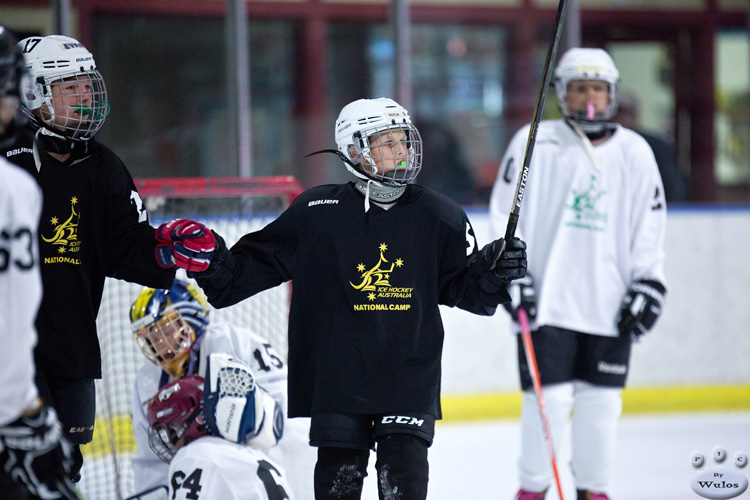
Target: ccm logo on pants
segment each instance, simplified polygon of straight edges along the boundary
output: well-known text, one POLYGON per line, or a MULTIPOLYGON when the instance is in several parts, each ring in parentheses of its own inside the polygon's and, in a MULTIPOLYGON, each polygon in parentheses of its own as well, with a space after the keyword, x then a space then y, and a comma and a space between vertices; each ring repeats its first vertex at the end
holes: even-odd
POLYGON ((381 422, 383 424, 392 424, 392 423, 408 425, 415 425, 421 427, 424 422, 424 419, 418 419, 414 417, 402 416, 383 416, 381 422))

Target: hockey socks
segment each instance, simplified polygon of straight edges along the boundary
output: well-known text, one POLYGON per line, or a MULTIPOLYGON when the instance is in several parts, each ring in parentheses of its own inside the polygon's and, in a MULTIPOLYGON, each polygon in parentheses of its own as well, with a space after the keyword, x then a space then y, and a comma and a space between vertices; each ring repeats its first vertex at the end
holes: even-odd
POLYGON ((379 500, 395 500, 399 499, 420 500, 426 499, 428 482, 429 467, 427 457, 427 451, 428 445, 426 441, 416 436, 408 434, 388 434, 378 438, 376 467, 378 479, 379 500))

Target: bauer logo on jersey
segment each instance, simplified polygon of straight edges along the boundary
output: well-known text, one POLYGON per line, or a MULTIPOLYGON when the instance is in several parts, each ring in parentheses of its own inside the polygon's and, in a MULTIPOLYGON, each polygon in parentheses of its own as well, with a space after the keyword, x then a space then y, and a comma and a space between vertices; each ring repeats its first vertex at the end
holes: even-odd
POLYGON ((565 206, 569 211, 565 226, 570 227, 593 231, 604 231, 607 223, 606 202, 606 190, 597 188, 597 177, 592 175, 589 180, 588 186, 582 190, 571 189, 570 202, 565 206))
POLYGON ((381 243, 379 247, 379 259, 375 265, 370 267, 361 262, 357 264, 356 269, 360 276, 360 281, 355 284, 350 281, 350 285, 355 289, 365 293, 368 303, 362 304, 354 304, 354 311, 376 311, 380 310, 393 311, 404 311, 409 310, 411 304, 397 303, 402 299, 411 299, 413 288, 397 286, 393 286, 390 281, 392 273, 405 265, 404 261, 400 258, 396 258, 392 263, 386 256, 388 248, 386 243, 381 243), (382 299, 387 299, 385 304, 382 299))
POLYGON ((56 250, 57 256, 45 256, 42 263, 46 264, 64 263, 71 264, 80 265, 79 253, 81 248, 81 243, 78 239, 78 228, 80 216, 76 209, 78 202, 78 198, 74 195, 71 199, 71 208, 70 215, 65 218, 54 216, 50 219, 51 231, 46 229, 42 229, 42 239, 45 244, 52 245, 56 250))

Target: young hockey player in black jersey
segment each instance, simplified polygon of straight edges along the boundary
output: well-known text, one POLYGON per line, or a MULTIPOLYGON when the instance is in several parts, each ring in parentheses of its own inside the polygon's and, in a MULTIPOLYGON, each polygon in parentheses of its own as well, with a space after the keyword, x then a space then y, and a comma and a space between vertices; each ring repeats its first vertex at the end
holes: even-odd
MULTIPOLYGON (((0 435, 0 498, 18 500, 62 498, 67 500, 78 499, 69 477, 72 464, 71 447, 62 436, 60 424, 53 409, 39 398, 34 378, 35 369, 33 353, 38 337, 34 324, 42 294, 37 239, 37 231, 42 205, 42 191, 28 173, 0 157, 0 319, 3 326, 0 330, 0 435)), ((22 118, 17 112, 20 85, 27 77, 24 61, 16 39, 5 26, 0 26, 0 148, 13 142, 22 118)))
MULTIPOLYGON (((441 418, 440 399, 441 358, 444 332, 438 305, 456 306, 477 314, 492 315, 498 304, 510 301, 506 288, 511 280, 525 276, 526 260, 525 243, 515 237, 512 241, 495 240, 479 251, 470 221, 459 205, 447 197, 412 183, 422 164, 422 141, 406 110, 391 99, 356 100, 343 108, 335 126, 337 153, 357 180, 346 184, 320 186, 302 193, 284 213, 261 230, 244 236, 229 250, 217 234, 215 251, 206 272, 192 273, 215 307, 226 307, 287 280, 293 280, 289 325, 289 417, 311 416, 310 444, 319 448, 314 483, 316 499, 360 499, 370 451, 377 444, 378 489, 383 498, 426 499, 428 478, 427 448, 432 444, 435 420, 441 418)), ((176 232, 191 221, 175 220, 168 225, 176 232)), ((176 246, 175 251, 184 260, 186 252, 176 246)))
POLYGON ((76 40, 64 36, 29 37, 19 43, 32 80, 21 109, 31 118, 24 134, 0 153, 32 174, 40 185, 44 196, 39 236, 43 297, 36 323, 40 339, 35 353, 39 391, 57 410, 65 434, 75 446, 78 469, 82 463, 79 446, 92 440, 95 416, 95 398, 94 379, 101 378, 101 359, 95 323, 106 277, 114 277, 153 287, 169 287, 174 279, 174 270, 161 268, 155 258, 157 241, 130 174, 120 159, 109 149, 94 139, 109 111, 104 81, 90 52, 76 40))

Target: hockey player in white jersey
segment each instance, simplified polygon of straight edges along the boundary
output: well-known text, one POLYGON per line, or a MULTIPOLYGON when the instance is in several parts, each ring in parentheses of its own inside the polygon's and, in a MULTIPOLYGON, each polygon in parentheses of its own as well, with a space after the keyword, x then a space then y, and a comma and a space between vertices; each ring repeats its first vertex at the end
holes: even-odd
MULTIPOLYGON (((37 237, 42 204, 41 190, 28 173, 0 157, 0 326, 0 344, 0 445, 0 497, 18 499, 77 499, 70 479, 71 447, 62 436, 62 429, 54 410, 41 401, 34 381, 35 367, 33 351, 37 341, 37 332, 34 323, 42 294, 37 237)), ((14 37, 4 26, 0 26, 0 146, 13 142, 18 123, 19 87, 27 76, 23 62, 23 57, 14 37)))
MULTIPOLYGON (((294 500, 281 468, 259 450, 212 435, 204 418, 205 410, 204 379, 198 375, 188 375, 165 386, 147 403, 147 415, 149 426, 149 444, 155 453, 169 464, 169 498, 183 500, 294 500)), ((227 356, 223 361, 227 363, 233 373, 249 376, 227 356)), ((212 362, 218 360, 212 355, 212 362)))
MULTIPOLYGON (((530 165, 517 232, 528 244, 528 278, 519 282, 521 303, 531 319, 532 337, 553 441, 557 449, 565 439, 564 432, 571 417, 572 467, 579 500, 607 500, 614 460, 617 425, 622 409, 621 394, 629 369, 631 343, 652 328, 661 311, 666 292, 663 244, 666 220, 664 191, 654 156, 646 141, 636 133, 610 121, 617 108, 619 73, 610 56, 602 49, 572 48, 562 56, 553 75, 562 119, 541 121, 530 165)), ((524 396, 522 408, 522 446, 518 500, 542 500, 553 476, 528 364, 519 337, 518 362, 524 396)), ((504 155, 490 201, 490 221, 493 238, 504 234, 520 168, 523 164, 529 129, 528 125, 515 134, 504 155)), ((515 321, 517 309, 510 309, 515 321)))
MULTIPOLYGON (((276 446, 250 439, 247 446, 258 448, 256 452, 292 471, 290 482, 298 500, 312 499, 312 485, 315 456, 314 450, 308 446, 309 420, 286 421, 287 373, 286 366, 268 342, 253 332, 225 322, 210 322, 209 307, 198 288, 178 278, 170 289, 145 288, 136 299, 131 308, 130 316, 134 338, 149 361, 137 373, 131 409, 137 450, 132 459, 136 490, 142 492, 168 483, 167 465, 158 458, 149 447, 146 409, 149 399, 164 385, 187 375, 206 375, 207 359, 213 353, 226 353, 246 363, 251 369, 257 384, 277 405, 284 429, 283 435, 276 446)), ((224 436, 229 440, 238 441, 246 436, 236 434, 224 436)), ((248 476, 247 481, 258 480, 257 476, 248 476)), ((267 422, 272 421, 272 415, 267 415, 267 422)), ((264 431, 271 430, 269 423, 264 431)))

